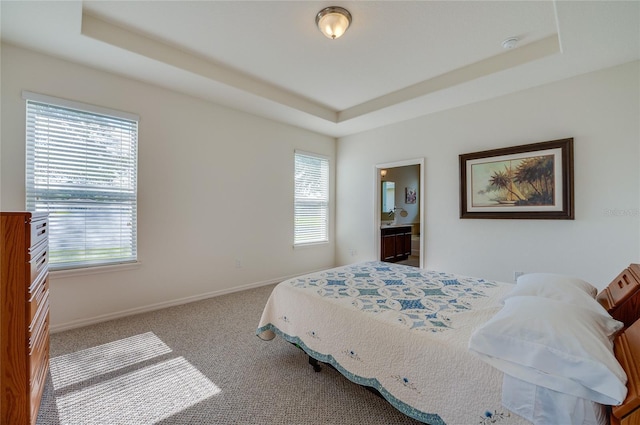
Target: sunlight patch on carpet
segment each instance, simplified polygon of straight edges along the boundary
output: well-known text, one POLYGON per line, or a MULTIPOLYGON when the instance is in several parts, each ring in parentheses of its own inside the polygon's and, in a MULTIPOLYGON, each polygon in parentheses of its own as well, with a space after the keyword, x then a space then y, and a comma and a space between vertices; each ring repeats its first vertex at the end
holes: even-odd
POLYGON ((171 352, 170 348, 152 332, 137 335, 53 358, 49 362, 54 389, 58 389, 103 375, 171 352))
POLYGON ((183 357, 166 358, 171 349, 152 333, 147 333, 51 359, 51 372, 60 425, 73 425, 124 424, 149 425, 154 424, 221 392, 219 388, 183 357), (155 363, 148 361, 163 355, 155 363))

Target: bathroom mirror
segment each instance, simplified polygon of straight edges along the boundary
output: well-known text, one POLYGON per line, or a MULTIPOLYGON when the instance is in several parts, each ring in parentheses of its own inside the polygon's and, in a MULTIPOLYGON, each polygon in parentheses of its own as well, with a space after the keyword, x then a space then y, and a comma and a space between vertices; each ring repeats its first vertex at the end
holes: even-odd
POLYGON ((383 214, 387 214, 394 209, 395 205, 395 182, 387 181, 382 181, 381 198, 381 211, 383 214))

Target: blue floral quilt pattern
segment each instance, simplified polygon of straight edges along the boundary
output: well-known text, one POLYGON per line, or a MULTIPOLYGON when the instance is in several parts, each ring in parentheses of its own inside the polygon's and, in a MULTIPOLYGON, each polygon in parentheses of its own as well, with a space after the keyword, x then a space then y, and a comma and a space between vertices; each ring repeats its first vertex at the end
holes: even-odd
POLYGON ((440 272, 424 270, 390 263, 370 262, 347 266, 291 280, 289 284, 294 287, 315 290, 320 296, 351 304, 356 309, 373 314, 383 312, 394 314, 397 321, 408 328, 422 331, 437 332, 450 328, 450 316, 456 313, 469 310, 471 300, 487 296, 482 290, 496 286, 495 282, 483 279, 467 277, 440 272))

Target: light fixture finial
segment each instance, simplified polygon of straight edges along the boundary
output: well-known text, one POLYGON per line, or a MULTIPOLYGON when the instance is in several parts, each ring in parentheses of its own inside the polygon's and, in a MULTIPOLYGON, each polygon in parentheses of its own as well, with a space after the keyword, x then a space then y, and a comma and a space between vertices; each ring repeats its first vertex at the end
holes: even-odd
POLYGON ((316 24, 322 33, 327 37, 333 39, 338 38, 344 34, 352 21, 351 15, 349 11, 339 6, 333 6, 322 9, 316 16, 316 24))

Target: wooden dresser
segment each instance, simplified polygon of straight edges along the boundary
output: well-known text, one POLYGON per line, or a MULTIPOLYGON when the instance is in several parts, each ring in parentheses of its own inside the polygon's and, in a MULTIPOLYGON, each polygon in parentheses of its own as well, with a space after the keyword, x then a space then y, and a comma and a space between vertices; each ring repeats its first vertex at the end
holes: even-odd
POLYGON ((0 425, 22 425, 35 424, 37 417, 43 390, 49 367, 49 316, 48 237, 49 230, 48 215, 43 213, 15 212, 2 212, 0 228, 1 241, 0 250, 1 269, 0 292, 0 425))

